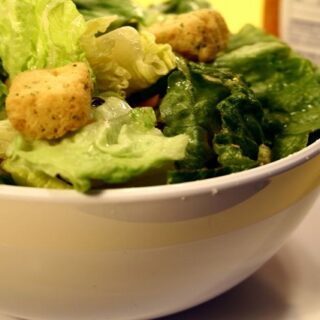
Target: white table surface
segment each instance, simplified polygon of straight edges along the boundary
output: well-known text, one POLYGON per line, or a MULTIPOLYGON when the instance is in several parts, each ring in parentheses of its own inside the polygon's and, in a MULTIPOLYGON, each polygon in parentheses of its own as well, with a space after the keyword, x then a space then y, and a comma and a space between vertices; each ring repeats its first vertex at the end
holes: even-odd
MULTIPOLYGON (((221 296, 200 306, 181 313, 156 320, 272 320, 320 320, 320 197, 307 218, 279 252, 255 274, 243 283, 221 296)), ((0 316, 0 320, 14 320, 11 318, 0 316)))

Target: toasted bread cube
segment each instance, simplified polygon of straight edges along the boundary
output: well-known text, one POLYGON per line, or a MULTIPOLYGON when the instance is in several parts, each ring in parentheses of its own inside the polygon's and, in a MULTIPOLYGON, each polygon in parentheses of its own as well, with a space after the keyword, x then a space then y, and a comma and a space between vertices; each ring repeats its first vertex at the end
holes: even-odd
POLYGON ((229 37, 229 31, 225 21, 219 12, 211 9, 202 9, 179 15, 174 15, 162 21, 151 26, 149 29, 155 36, 158 43, 167 43, 171 45, 173 50, 174 51, 191 60, 203 62, 209 62, 214 60, 217 55, 217 53, 226 48, 229 37))
POLYGON ((53 139, 63 137, 66 133, 74 131, 84 126, 90 121, 91 115, 91 98, 92 84, 89 69, 85 63, 75 63, 54 69, 42 69, 24 72, 15 77, 12 81, 6 103, 6 109, 8 117, 14 128, 26 136, 35 139, 53 139))

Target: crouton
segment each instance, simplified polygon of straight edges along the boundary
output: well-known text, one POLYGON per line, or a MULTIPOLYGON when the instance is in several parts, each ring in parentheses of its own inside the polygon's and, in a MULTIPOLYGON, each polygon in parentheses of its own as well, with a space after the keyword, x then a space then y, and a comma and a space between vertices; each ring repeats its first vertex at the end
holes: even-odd
POLYGON ((7 115, 14 128, 26 136, 35 139, 46 139, 48 140, 62 137, 67 133, 78 129, 85 125, 90 121, 91 115, 91 98, 92 84, 89 70, 86 64, 82 63, 75 63, 54 69, 42 69, 24 72, 16 76, 12 81, 6 101, 6 107, 7 115))
POLYGON ((157 43, 169 43, 174 51, 191 60, 203 62, 209 62, 214 60, 217 55, 217 53, 226 48, 229 37, 229 31, 225 21, 221 14, 214 10, 210 9, 202 9, 187 13, 178 15, 174 15, 160 22, 150 26, 149 31, 155 35, 157 43))

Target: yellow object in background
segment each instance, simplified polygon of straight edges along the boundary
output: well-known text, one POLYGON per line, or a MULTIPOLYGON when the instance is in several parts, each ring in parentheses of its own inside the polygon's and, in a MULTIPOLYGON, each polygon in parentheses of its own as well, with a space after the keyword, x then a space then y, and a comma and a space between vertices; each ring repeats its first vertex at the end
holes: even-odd
POLYGON ((226 20, 229 27, 232 32, 238 31, 244 24, 249 23, 253 24, 257 26, 262 27, 263 1, 259 0, 214 0, 212 1, 214 8, 221 12, 226 20))
MULTIPOLYGON (((229 27, 232 32, 235 32, 241 28, 244 24, 249 23, 262 27, 263 0, 211 0, 213 7, 220 11, 225 18, 229 27)), ((139 3, 145 5, 155 4, 163 1, 141 0, 135 0, 139 3)))

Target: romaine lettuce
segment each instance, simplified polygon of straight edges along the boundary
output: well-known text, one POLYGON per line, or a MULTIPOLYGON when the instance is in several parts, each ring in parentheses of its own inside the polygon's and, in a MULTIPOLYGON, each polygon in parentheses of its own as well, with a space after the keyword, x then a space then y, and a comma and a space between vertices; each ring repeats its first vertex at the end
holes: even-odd
POLYGON ((16 182, 20 185, 43 187, 65 187, 71 184, 76 190, 85 191, 90 189, 92 181, 102 181, 109 184, 117 184, 126 182, 146 172, 168 164, 176 160, 180 160, 184 157, 186 145, 188 140, 187 136, 181 135, 170 138, 164 137, 160 130, 155 128, 155 115, 152 108, 142 108, 132 109, 121 99, 112 96, 106 98, 106 102, 95 110, 96 121, 86 126, 82 129, 68 137, 54 143, 45 141, 28 141, 21 136, 16 139, 7 152, 8 157, 3 163, 3 169, 12 175, 16 182))
POLYGON ((74 4, 71 0, 2 0, 0 7, 0 58, 5 69, 11 78, 23 71, 37 68, 56 67, 72 62, 85 60, 85 56, 79 45, 79 39, 85 29, 85 22, 83 17, 77 10, 74 4))
POLYGON ((160 106, 161 121, 164 126, 164 133, 168 136, 172 136, 182 133, 188 134, 189 138, 189 142, 185 159, 177 164, 179 168, 191 170, 206 167, 208 163, 214 159, 214 152, 210 145, 210 136, 212 139, 212 133, 216 131, 219 124, 218 119, 215 115, 216 111, 215 107, 220 100, 229 93, 228 91, 217 78, 212 84, 200 75, 190 72, 189 67, 186 65, 171 74, 168 81, 168 90, 160 106))
POLYGON ((170 182, 180 182, 184 179, 189 179, 214 176, 237 171, 248 169, 270 161, 265 150, 269 150, 261 125, 263 118, 262 107, 252 92, 242 80, 235 74, 204 64, 188 63, 187 65, 183 65, 169 77, 168 92, 164 98, 160 107, 161 118, 164 125, 164 133, 169 136, 184 133, 189 135, 189 142, 186 157, 177 163, 177 172, 172 172, 170 182))
POLYGON ((162 21, 166 19, 172 15, 176 15, 190 12, 190 11, 202 9, 207 8, 211 8, 211 4, 210 1, 204 0, 168 0, 159 3, 150 5, 145 12, 143 21, 144 25, 149 26, 155 23, 162 21))
POLYGON ((18 135, 18 133, 12 126, 9 120, 1 120, 0 123, 0 161, 5 158, 6 153, 9 146, 17 135, 18 135))
POLYGON ((0 81, 4 81, 7 79, 7 75, 8 76, 3 67, 1 59, 0 60, 0 81))
POLYGON ((0 120, 3 120, 5 117, 5 100, 7 93, 7 88, 1 80, 0 81, 0 120))
POLYGON ((87 21, 87 29, 83 36, 81 41, 83 49, 96 77, 96 84, 98 89, 102 92, 107 91, 124 92, 128 94, 148 87, 157 81, 161 76, 165 75, 175 67, 175 56, 172 51, 170 46, 165 44, 156 44, 154 36, 150 33, 146 31, 139 32, 135 29, 131 27, 122 27, 106 33, 105 32, 110 24, 115 21, 116 17, 105 17, 87 21))
POLYGON ((88 19, 96 18, 111 15, 115 15, 128 21, 139 21, 143 20, 143 12, 142 8, 133 3, 131 0, 123 0, 119 1, 109 0, 75 0, 74 2, 81 13, 88 19))
POLYGON ((7 174, 2 171, 0 167, 0 184, 13 185, 14 185, 14 182, 10 175, 7 174))
POLYGON ((208 1, 204 0, 168 0, 154 7, 156 8, 156 9, 165 14, 178 14, 185 13, 190 11, 197 10, 204 8, 210 8, 212 4, 208 1))
POLYGON ((228 68, 235 72, 242 74, 264 107, 265 115, 265 131, 273 142, 273 160, 284 157, 305 147, 308 142, 308 136, 313 132, 320 129, 320 96, 318 71, 312 63, 295 53, 285 44, 273 37, 252 26, 245 26, 238 34, 233 36, 229 45, 228 52, 220 55, 215 64, 218 67, 228 68))

